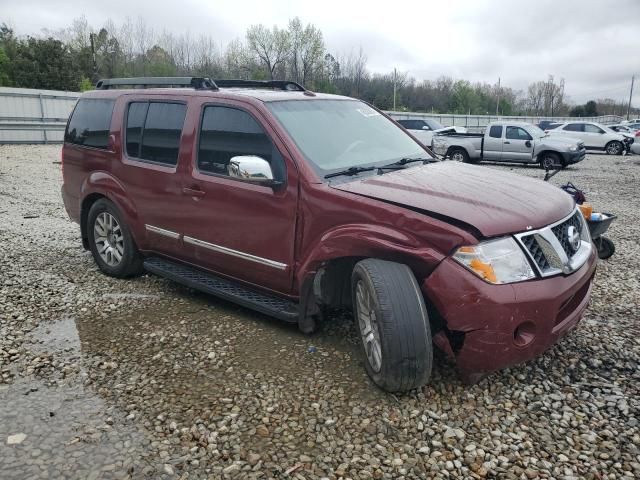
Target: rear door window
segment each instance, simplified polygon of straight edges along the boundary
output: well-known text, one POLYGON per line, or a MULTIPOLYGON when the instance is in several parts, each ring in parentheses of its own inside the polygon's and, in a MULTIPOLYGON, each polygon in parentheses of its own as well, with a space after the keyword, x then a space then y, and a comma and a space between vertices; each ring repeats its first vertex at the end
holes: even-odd
POLYGON ((181 135, 186 113, 186 105, 178 103, 160 102, 134 102, 129 105, 127 114, 126 131, 126 150, 128 156, 165 165, 173 166, 177 165, 181 135))
POLYGON ((584 130, 584 124, 580 123, 571 123, 562 128, 564 129, 562 130, 577 132, 583 132, 584 130))
POLYGON ((80 99, 77 104, 72 114, 65 132, 65 142, 88 147, 103 149, 107 149, 109 145, 109 134, 111 121, 115 100, 111 99, 80 99))
POLYGON ((490 129, 489 136, 493 138, 501 138, 502 136, 502 126, 491 126, 490 129))
POLYGON ((604 133, 604 131, 602 129, 595 125, 591 124, 584 124, 584 131, 588 133, 599 133, 597 134, 604 133))

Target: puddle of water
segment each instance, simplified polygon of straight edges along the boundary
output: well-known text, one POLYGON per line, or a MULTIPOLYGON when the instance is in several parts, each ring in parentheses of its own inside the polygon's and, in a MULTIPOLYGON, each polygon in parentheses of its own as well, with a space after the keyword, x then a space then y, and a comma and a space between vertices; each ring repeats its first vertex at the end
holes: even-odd
MULTIPOLYGON (((0 478, 102 478, 118 472, 141 472, 146 465, 141 459, 139 447, 143 442, 143 435, 134 428, 121 424, 116 428, 112 426, 116 418, 123 416, 91 390, 83 386, 82 379, 86 377, 85 371, 76 377, 59 383, 31 377, 18 379, 11 384, 0 387, 0 478), (8 445, 8 437, 17 434, 27 435, 18 445, 8 445)), ((81 342, 74 318, 68 318, 52 323, 42 324, 29 334, 30 349, 37 354, 53 354, 55 361, 75 361, 80 355, 81 342)))

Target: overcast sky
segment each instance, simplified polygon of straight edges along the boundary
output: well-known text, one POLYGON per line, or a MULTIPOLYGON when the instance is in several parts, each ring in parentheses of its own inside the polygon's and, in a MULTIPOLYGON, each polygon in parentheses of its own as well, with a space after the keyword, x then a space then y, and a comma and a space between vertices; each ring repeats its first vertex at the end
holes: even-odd
MULTIPOLYGON (((0 21, 7 21, 20 34, 39 34, 44 27, 54 30, 70 25, 72 19, 84 14, 92 26, 99 27, 110 17, 118 24, 126 17, 143 16, 151 26, 159 30, 165 27, 174 33, 210 34, 223 45, 238 37, 243 37, 247 27, 257 23, 285 26, 290 18, 298 15, 304 23, 313 23, 322 30, 329 52, 345 54, 362 46, 368 57, 368 68, 375 72, 389 72, 395 67, 419 79, 434 79, 441 75, 495 83, 500 76, 504 85, 523 90, 531 81, 546 79, 548 74, 565 78, 567 94, 576 102, 606 97, 628 102, 631 75, 640 73, 640 0, 618 0, 614 2, 598 0, 491 0, 404 1, 400 2, 329 0, 314 1, 260 0, 112 0, 101 2, 82 0, 0 0, 0 21)), ((633 105, 640 106, 640 80, 633 100, 633 105)))

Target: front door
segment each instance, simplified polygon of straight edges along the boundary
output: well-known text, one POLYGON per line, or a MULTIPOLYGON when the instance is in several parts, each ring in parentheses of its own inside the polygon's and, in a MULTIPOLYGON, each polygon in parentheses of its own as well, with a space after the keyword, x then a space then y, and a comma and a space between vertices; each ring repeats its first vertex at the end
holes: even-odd
POLYGON ((273 141, 275 136, 268 125, 262 121, 259 112, 231 104, 205 104, 201 111, 191 112, 197 117, 190 120, 200 125, 189 171, 185 171, 183 179, 183 239, 185 256, 193 263, 224 275, 284 293, 291 293, 294 265, 294 243, 297 213, 297 177, 295 168, 282 144, 273 141), (257 156, 269 162, 274 178, 282 184, 273 188, 229 176, 230 159, 239 156, 257 156))
POLYGON ((506 126, 505 138, 503 143, 502 156, 502 160, 506 161, 523 162, 531 162, 533 157, 533 139, 529 133, 521 127, 517 126, 506 126))

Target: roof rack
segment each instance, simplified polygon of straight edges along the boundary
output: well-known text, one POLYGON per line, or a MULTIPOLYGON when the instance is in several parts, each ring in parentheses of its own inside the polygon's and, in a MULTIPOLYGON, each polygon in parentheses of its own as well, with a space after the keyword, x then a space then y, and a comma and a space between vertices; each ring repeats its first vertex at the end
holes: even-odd
POLYGON ((283 80, 246 80, 233 79, 229 80, 214 80, 214 82, 219 88, 269 88, 287 91, 300 91, 305 92, 307 91, 303 86, 296 82, 283 80))
POLYGON ((136 77, 132 78, 123 78, 105 79, 99 80, 96 84, 96 89, 103 90, 122 88, 191 88, 198 90, 217 90, 218 88, 215 82, 205 77, 136 77))

